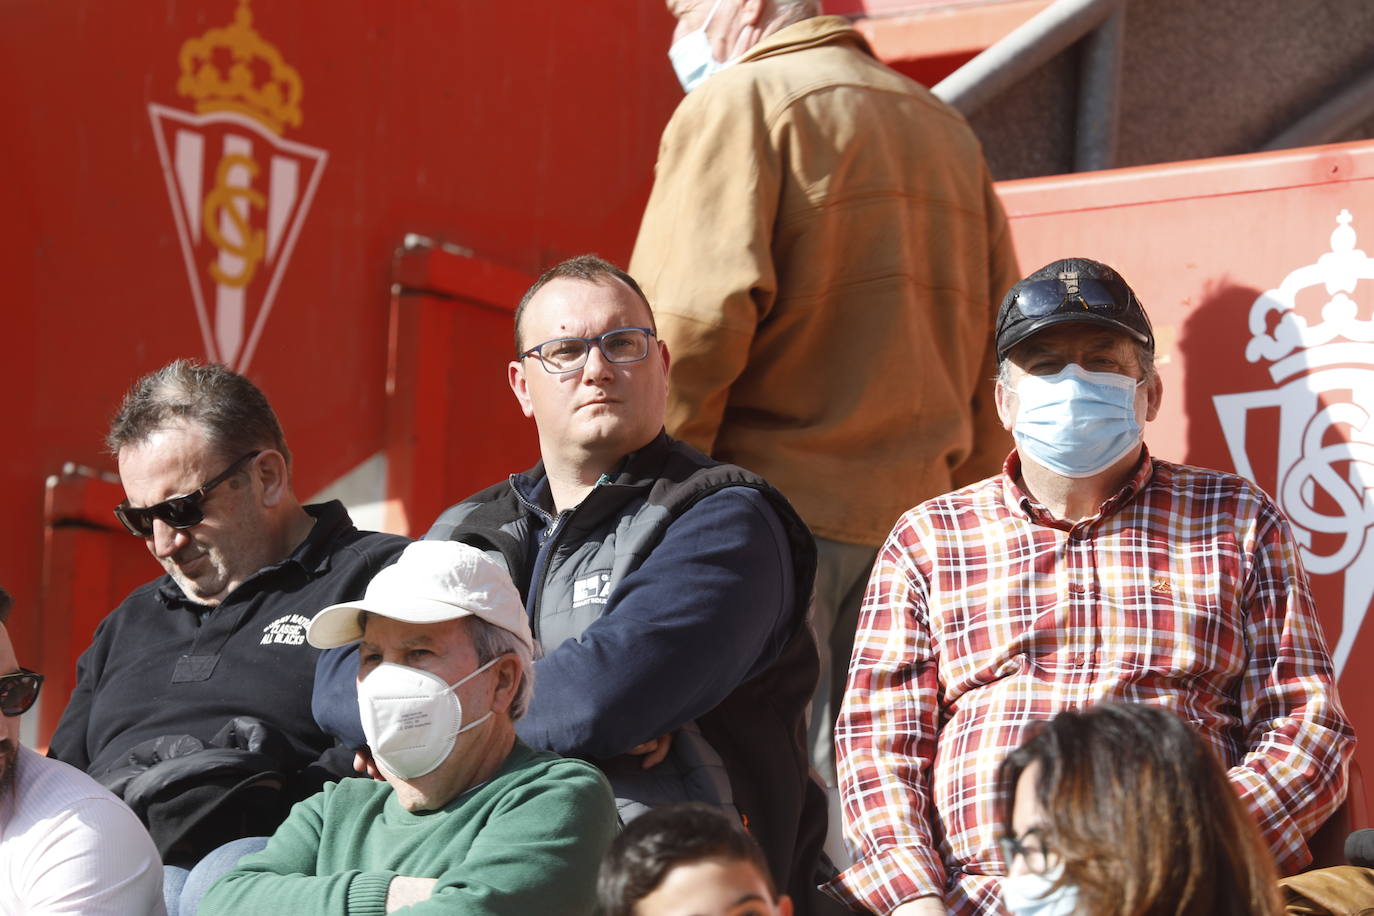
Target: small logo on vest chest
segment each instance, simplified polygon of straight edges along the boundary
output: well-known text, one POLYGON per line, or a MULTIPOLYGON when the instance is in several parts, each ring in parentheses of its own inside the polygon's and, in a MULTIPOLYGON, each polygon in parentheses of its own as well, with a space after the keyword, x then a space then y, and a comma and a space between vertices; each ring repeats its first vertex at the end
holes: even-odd
POLYGON ((276 644, 297 646, 305 644, 305 634, 309 619, 299 614, 288 614, 277 619, 264 627, 260 645, 269 645, 276 644))
POLYGON ((572 608, 579 608, 591 604, 604 604, 608 601, 611 587, 611 578, 609 572, 597 572, 574 580, 573 587, 573 597, 572 608))

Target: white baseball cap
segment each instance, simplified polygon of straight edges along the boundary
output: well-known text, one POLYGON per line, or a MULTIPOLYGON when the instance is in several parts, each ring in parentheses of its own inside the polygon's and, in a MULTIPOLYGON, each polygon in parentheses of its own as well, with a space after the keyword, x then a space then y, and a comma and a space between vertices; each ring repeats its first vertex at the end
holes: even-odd
POLYGON ((323 649, 340 647, 362 639, 359 621, 361 611, 410 623, 427 624, 475 616, 515 634, 529 648, 534 646, 524 605, 506 570, 479 548, 453 541, 423 540, 408 545, 394 564, 381 570, 368 585, 363 599, 330 606, 318 612, 309 623, 306 638, 312 646, 323 649))

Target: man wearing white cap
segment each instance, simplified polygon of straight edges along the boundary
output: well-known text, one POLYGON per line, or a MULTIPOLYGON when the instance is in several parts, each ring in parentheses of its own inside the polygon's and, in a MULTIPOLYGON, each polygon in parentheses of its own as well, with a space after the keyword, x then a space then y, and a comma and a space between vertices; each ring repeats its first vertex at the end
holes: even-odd
POLYGON ((415 542, 370 582, 363 600, 330 606, 314 616, 306 637, 317 648, 333 648, 360 641, 357 690, 364 732, 385 782, 347 778, 296 806, 262 852, 246 857, 203 898, 199 913, 378 914, 413 905, 407 913, 592 913, 597 866, 617 827, 613 796, 603 776, 591 764, 529 749, 515 737, 514 721, 525 712, 532 690, 532 639, 521 599, 505 570, 478 549, 456 542, 415 542))

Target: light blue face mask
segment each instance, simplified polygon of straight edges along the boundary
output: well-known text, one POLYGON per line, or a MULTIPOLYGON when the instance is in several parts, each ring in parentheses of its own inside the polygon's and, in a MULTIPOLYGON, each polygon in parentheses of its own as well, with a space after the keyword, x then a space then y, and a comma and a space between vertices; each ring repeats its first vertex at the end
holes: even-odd
POLYGON ((689 92, 711 75, 730 66, 734 61, 718 62, 714 57, 706 30, 720 4, 720 0, 716 0, 700 27, 680 38, 672 44, 668 52, 669 59, 685 92, 689 92))
POLYGON ((1072 362, 1055 374, 1046 376, 1025 375, 1017 384, 1015 390, 1018 402, 1013 434, 1018 450, 1039 464, 1064 477, 1085 478, 1099 473, 1127 455, 1141 443, 1142 430, 1136 416, 1135 399, 1136 389, 1144 383, 1116 373, 1087 371, 1072 362))
POLYGON ((1005 877, 1002 882, 1003 902, 1012 916, 1074 916, 1077 910, 1078 890, 1076 886, 1067 883, 1054 889, 1053 884, 1063 875, 1063 866, 1059 865, 1043 874, 1026 873, 1005 877))

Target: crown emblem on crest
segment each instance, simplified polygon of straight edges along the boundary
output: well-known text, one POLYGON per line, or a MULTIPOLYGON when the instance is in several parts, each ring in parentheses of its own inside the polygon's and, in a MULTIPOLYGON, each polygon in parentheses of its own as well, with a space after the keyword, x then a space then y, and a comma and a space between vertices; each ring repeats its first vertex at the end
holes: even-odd
POLYGON ((232 22, 189 37, 180 45, 177 92, 193 104, 194 113, 149 101, 148 109, 206 354, 242 373, 253 357, 328 158, 325 151, 282 136, 284 128, 301 126, 303 85, 299 71, 285 62, 280 51, 255 29, 249 0, 237 0, 232 22))
POLYGON ((211 28, 198 38, 191 38, 182 45, 179 56, 181 72, 177 85, 178 93, 194 102, 198 113, 227 111, 238 112, 253 118, 277 134, 281 134, 285 126, 299 127, 302 122, 301 102, 302 82, 298 72, 284 61, 277 48, 265 41, 253 27, 249 0, 239 0, 233 23, 227 26, 211 28))
MULTIPOLYGON (((1311 263, 1291 271, 1276 288, 1260 293, 1249 310, 1246 358, 1254 364, 1263 361, 1275 384, 1241 392, 1215 394, 1212 398, 1225 442, 1239 476, 1257 480, 1251 449, 1266 451, 1274 461, 1271 491, 1291 524, 1306 569, 1313 577, 1342 575, 1340 636, 1331 653, 1337 673, 1352 657, 1356 637, 1374 602, 1374 395, 1374 317, 1363 317, 1354 296, 1360 281, 1374 280, 1374 259, 1358 248, 1351 212, 1343 209, 1336 217, 1328 250, 1311 263)), ((1370 315, 1370 283, 1363 286, 1364 315, 1370 315)))
POLYGON ((1352 226, 1353 218, 1348 210, 1341 210, 1330 238, 1331 250, 1321 255, 1315 264, 1305 265, 1287 275, 1278 288, 1265 291, 1251 306, 1248 326, 1253 336, 1244 351, 1249 362, 1271 361, 1270 373, 1277 382, 1311 368, 1346 363, 1374 363, 1374 319, 1360 319, 1357 302, 1351 298, 1359 281, 1374 279, 1374 259, 1356 247, 1356 232, 1352 226), (1296 312, 1296 298, 1301 291, 1322 286, 1328 298, 1321 310, 1321 321, 1314 324, 1296 312))

